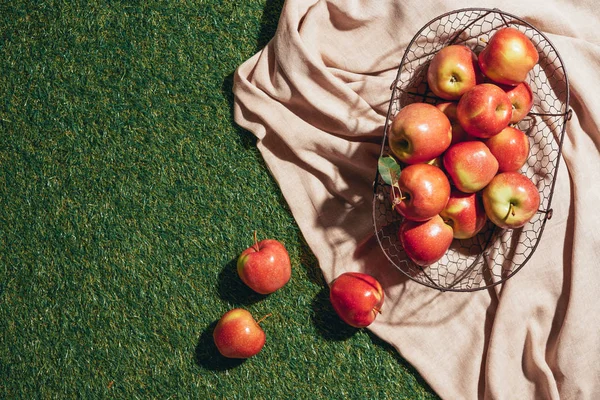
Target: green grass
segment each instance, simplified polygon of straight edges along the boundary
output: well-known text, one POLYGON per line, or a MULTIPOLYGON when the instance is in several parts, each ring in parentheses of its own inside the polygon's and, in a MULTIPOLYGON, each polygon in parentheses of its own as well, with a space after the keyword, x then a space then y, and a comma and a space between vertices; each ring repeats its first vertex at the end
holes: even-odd
POLYGON ((315 259, 303 239, 278 188, 257 151, 253 135, 236 126, 232 118, 232 72, 274 35, 283 1, 224 2, 220 0, 89 2, 44 1, 30 2, 18 0, 0 5, 0 364, 0 398, 228 398, 436 398, 432 391, 393 348, 366 331, 351 329, 337 319, 328 302, 328 292, 315 259), (262 237, 275 237, 286 243, 293 262, 293 278, 285 288, 267 297, 254 294, 240 282, 235 270, 236 255, 251 243, 253 229, 262 237), (243 362, 222 359, 212 343, 212 330, 220 315, 234 307, 244 307, 257 316, 274 313, 264 324, 268 343, 259 355, 243 362))

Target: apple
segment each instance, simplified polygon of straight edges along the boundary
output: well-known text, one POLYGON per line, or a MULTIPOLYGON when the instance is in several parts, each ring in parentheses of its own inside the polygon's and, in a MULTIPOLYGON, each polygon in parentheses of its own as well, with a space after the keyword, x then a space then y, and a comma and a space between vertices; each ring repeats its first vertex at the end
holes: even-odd
POLYGON ((456 111, 458 102, 444 102, 436 105, 436 107, 446 115, 451 123, 452 133, 451 145, 463 141, 470 140, 474 140, 475 138, 467 134, 460 124, 458 120, 456 111))
POLYGON ((530 111, 533 105, 534 99, 533 93, 530 85, 526 82, 521 82, 515 86, 499 85, 507 94, 512 105, 512 116, 509 123, 515 124, 522 120, 530 111))
POLYGON ((481 138, 488 138, 498 133, 509 124, 512 114, 512 105, 506 92, 496 85, 489 83, 482 83, 474 87, 465 93, 458 102, 457 109, 457 118, 460 124, 467 133, 473 136, 481 138))
POLYGON ((540 203, 540 197, 538 189, 528 177, 517 172, 505 172, 497 174, 483 191, 483 200, 484 208, 488 217, 493 223, 501 228, 508 229, 518 228, 523 226, 537 213, 540 203))
POLYGON ((269 294, 274 292, 282 287, 290 280, 291 274, 291 264, 288 252, 282 243, 274 239, 257 240, 256 232, 254 232, 254 244, 243 251, 238 258, 237 263, 237 268, 238 274, 243 282, 257 293, 264 294, 269 294))
POLYGON ((264 345, 266 340, 265 333, 259 324, 264 318, 257 322, 253 317, 249 311, 240 308, 236 308, 225 313, 218 322, 213 332, 213 340, 219 352, 224 356, 230 358, 238 358, 242 359, 251 357, 260 352, 264 345))
POLYGON ((527 135, 520 130, 509 126, 496 135, 484 141, 486 145, 497 160, 499 165, 498 172, 518 171, 525 163, 529 155, 530 145, 527 135))
POLYGON ((441 216, 437 215, 426 221, 413 221, 405 219, 401 224, 398 233, 398 238, 402 245, 407 256, 416 264, 422 266, 428 266, 436 262, 442 258, 451 245, 453 238, 453 229, 449 225, 445 223, 441 216))
POLYGON ((465 193, 455 189, 451 193, 448 203, 444 209, 440 214, 445 223, 451 226, 453 230, 453 237, 457 239, 468 239, 478 234, 485 225, 487 218, 481 198, 477 193, 465 193))
POLYGON ((476 54, 469 47, 462 45, 450 45, 443 48, 434 55, 429 64, 427 72, 427 80, 430 90, 437 96, 447 100, 457 100, 468 90, 478 83, 478 78, 481 74, 479 68, 476 54))
POLYGON ((422 163, 409 165, 403 169, 397 182, 398 188, 392 186, 392 201, 397 212, 408 219, 420 221, 426 220, 438 214, 445 206, 450 195, 450 184, 448 179, 441 169, 433 165, 422 163))
POLYGON ((497 83, 509 85, 516 85, 521 82, 525 81, 530 71, 539 60, 539 55, 537 49, 528 37, 518 29, 511 27, 506 27, 496 31, 487 44, 478 56, 478 61, 480 69, 485 76, 497 83))
POLYGON ((451 143, 451 125, 447 117, 433 105, 426 103, 411 103, 401 109, 393 119, 388 134, 388 141, 391 152, 401 161, 408 164, 426 162, 435 158, 442 154, 451 143))
POLYGON ((379 282, 372 276, 368 274, 356 272, 345 272, 334 279, 330 286, 330 301, 334 309, 340 318, 346 323, 354 327, 359 328, 369 326, 381 312, 381 308, 384 302, 384 292, 379 282))
POLYGON ((444 167, 455 187, 459 190, 466 193, 474 193, 484 188, 492 179, 498 171, 498 162, 489 149, 482 141, 465 141, 452 145, 445 153, 443 157, 444 167))

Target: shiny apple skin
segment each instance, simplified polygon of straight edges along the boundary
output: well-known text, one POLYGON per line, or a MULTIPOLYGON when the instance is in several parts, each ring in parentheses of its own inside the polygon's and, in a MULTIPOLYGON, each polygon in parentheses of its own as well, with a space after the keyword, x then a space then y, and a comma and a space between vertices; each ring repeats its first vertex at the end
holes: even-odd
POLYGON ((373 323, 377 316, 381 311, 385 297, 383 289, 378 280, 372 276, 368 274, 357 272, 345 272, 337 277, 330 286, 330 301, 335 311, 342 320, 349 325, 358 328, 366 327, 373 323))
MULTIPOLYGON (((403 169, 398 180, 398 185, 402 194, 406 198, 395 205, 395 210, 401 215, 408 219, 418 221, 423 221, 431 218, 443 210, 449 198, 451 189, 449 180, 441 169, 436 166, 424 163, 410 165, 403 169)), ((398 195, 396 188, 392 188, 392 197, 398 195)))
POLYGON ((239 308, 231 310, 224 314, 218 322, 213 332, 213 340, 219 352, 225 357, 243 359, 251 357, 259 353, 262 349, 266 341, 266 334, 260 326, 255 320, 249 311, 239 308))
POLYGON ((484 188, 492 179, 498 171, 498 162, 489 149, 482 141, 464 141, 451 146, 445 153, 443 159, 444 167, 455 187, 459 190, 466 193, 474 193, 484 188))
POLYGON ((449 146, 452 138, 451 125, 445 114, 431 104, 425 103, 411 103, 402 108, 393 119, 388 132, 388 141, 391 152, 403 163, 412 164, 426 162, 435 158, 442 154, 449 146))
POLYGON ((520 130, 509 126, 498 134, 484 141, 486 145, 497 160, 499 165, 498 172, 508 172, 520 170, 526 162, 529 156, 530 150, 530 145, 529 140, 526 134, 520 130))
POLYGON ((540 205, 540 197, 538 189, 529 178, 518 172, 505 172, 497 175, 483 191, 483 202, 486 213, 489 219, 497 226, 504 229, 513 229, 523 227, 537 212, 540 205))
POLYGON ((508 125, 512 116, 512 105, 508 96, 504 90, 495 84, 483 83, 474 87, 462 96, 457 105, 457 118, 460 124, 467 133, 478 138, 488 138, 498 133, 508 125))
POLYGON ((468 90, 477 84, 480 73, 476 54, 469 47, 462 45, 451 45, 443 48, 436 53, 429 63, 427 74, 427 79, 429 87, 434 94, 439 97, 446 100, 457 100, 468 90))
POLYGON ((238 274, 243 282, 252 289, 258 293, 263 294, 270 294, 285 286, 291 277, 291 262, 286 248, 282 243, 274 239, 265 239, 249 247, 242 252, 238 258, 237 263, 237 268, 238 274))
POLYGON ((442 217, 438 215, 427 221, 422 222, 406 220, 401 223, 398 233, 398 238, 402 245, 407 256, 416 264, 425 267, 430 265, 440 260, 448 250, 453 240, 453 231, 451 227, 443 221, 442 217))
POLYGON ((479 233, 485 225, 487 218, 481 197, 478 193, 465 193, 455 189, 451 193, 450 198, 446 206, 440 215, 446 223, 452 227, 453 231, 453 237, 456 239, 468 239, 473 237, 479 233))

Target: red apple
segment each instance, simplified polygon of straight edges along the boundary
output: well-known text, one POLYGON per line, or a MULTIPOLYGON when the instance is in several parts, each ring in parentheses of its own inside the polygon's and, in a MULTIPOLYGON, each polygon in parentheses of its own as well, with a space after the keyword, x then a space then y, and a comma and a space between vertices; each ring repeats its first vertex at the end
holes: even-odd
POLYGON ((435 166, 428 164, 423 163, 409 165, 403 169, 398 180, 399 194, 396 187, 392 187, 392 200, 395 206, 395 210, 403 216, 408 219, 420 221, 426 220, 438 214, 445 206, 448 200, 450 193, 450 184, 447 177, 441 169, 435 166))
POLYGON ((370 325, 379 313, 384 302, 384 292, 379 282, 372 276, 367 274, 355 272, 347 272, 338 276, 332 283, 330 287, 330 301, 335 311, 342 320, 353 327, 362 328, 370 325))
POLYGON ((498 133, 508 125, 512 115, 512 105, 506 92, 496 85, 488 83, 484 83, 475 86, 464 94, 459 101, 457 107, 457 117, 459 122, 463 128, 468 134, 481 138, 488 138, 498 133))
POLYGON ((263 294, 269 294, 274 292, 282 287, 290 280, 291 274, 291 264, 288 252, 282 243, 274 239, 266 239, 259 242, 256 237, 256 231, 254 234, 254 244, 243 251, 240 255, 237 261, 237 268, 238 274, 243 282, 252 289, 258 293, 263 294))
POLYGON ((491 38, 479 55, 478 60, 481 71, 490 79, 497 83, 509 85, 516 85, 526 79, 529 72, 539 60, 539 55, 536 48, 528 37, 518 29, 511 27, 506 27, 497 31, 491 38))
POLYGON ((485 211, 480 196, 476 193, 465 193, 455 189, 451 193, 448 203, 440 215, 445 222, 453 228, 453 237, 457 239, 467 239, 472 237, 479 233, 484 226, 487 219, 485 211))
POLYGON ((540 197, 538 189, 529 178, 517 172, 504 172, 495 176, 483 192, 483 202, 486 213, 489 219, 495 224, 501 228, 508 229, 523 227, 537 212, 540 204, 540 197))
POLYGON ((218 322, 213 332, 213 339, 217 348, 222 355, 229 358, 248 358, 255 355, 260 352, 264 345, 266 340, 266 336, 259 324, 247 310, 237 308, 231 310, 224 314, 218 322))
POLYGON ((451 124, 452 132, 452 137, 450 145, 463 141, 470 140, 474 140, 475 138, 467 134, 460 124, 458 120, 456 111, 458 102, 444 102, 436 105, 436 107, 442 111, 448 118, 451 124))
POLYGON ((398 233, 398 237, 402 245, 407 256, 416 264, 422 266, 427 266, 433 264, 442 258, 451 245, 453 238, 453 230, 438 214, 434 217, 424 222, 413 221, 405 219, 401 224, 398 233))
POLYGON ((443 160, 445 169, 457 189, 466 193, 474 193, 484 188, 492 179, 496 174, 498 170, 498 162, 489 149, 482 141, 467 141, 454 144, 445 152, 443 160))
POLYGON ((443 99, 450 100, 457 100, 468 90, 477 84, 480 73, 476 54, 469 47, 462 45, 451 45, 443 48, 434 55, 430 62, 427 72, 427 80, 429 87, 434 94, 443 99))
POLYGON ((451 138, 451 126, 447 117, 433 105, 425 103, 412 103, 402 108, 394 118, 391 124, 388 135, 389 147, 393 154, 401 161, 408 164, 426 162, 435 158, 442 154, 450 144, 451 138))
POLYGON ((512 105, 512 116, 509 122, 515 124, 522 120, 530 111, 533 105, 534 99, 532 90, 528 83, 522 82, 514 86, 502 85, 500 86, 507 94, 512 105))
POLYGON ((518 171, 525 163, 529 155, 530 146, 528 138, 525 133, 518 129, 509 126, 496 135, 484 141, 487 146, 498 162, 499 167, 498 172, 518 171))

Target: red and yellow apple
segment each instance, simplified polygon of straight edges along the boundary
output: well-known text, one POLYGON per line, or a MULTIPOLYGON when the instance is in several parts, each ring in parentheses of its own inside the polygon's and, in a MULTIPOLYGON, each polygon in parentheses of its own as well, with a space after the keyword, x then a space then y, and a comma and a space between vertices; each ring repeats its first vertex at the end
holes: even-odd
POLYGON ((260 352, 264 345, 266 340, 265 332, 255 320, 249 311, 240 308, 236 308, 225 313, 218 322, 213 332, 213 340, 219 352, 224 356, 230 358, 238 358, 242 359, 251 357, 260 352))
POLYGON ((450 195, 450 184, 447 177, 441 169, 435 166, 424 163, 420 164, 412 164, 403 169, 398 180, 399 194, 396 187, 392 187, 392 200, 395 210, 407 219, 419 221, 423 221, 431 218, 444 209, 450 195))
POLYGON ((405 219, 401 224, 398 233, 398 238, 402 245, 407 256, 416 264, 422 266, 428 266, 436 262, 442 258, 451 245, 453 238, 453 232, 452 227, 445 223, 441 216, 437 215, 426 221, 413 221, 405 219))
POLYGON ((453 228, 453 237, 457 239, 468 239, 478 234, 484 226, 487 219, 481 198, 477 193, 465 193, 455 189, 451 193, 448 203, 440 215, 445 222, 453 228))
POLYGON ((520 130, 509 126, 496 135, 484 141, 484 142, 498 162, 499 167, 497 171, 501 172, 518 171, 525 163, 529 156, 530 145, 527 135, 520 130))
POLYGON ((458 102, 457 109, 457 118, 460 124, 467 133, 473 136, 481 138, 488 138, 498 133, 509 124, 512 114, 512 105, 508 96, 504 90, 496 85, 488 83, 482 83, 474 87, 465 93, 458 102))
POLYGON ((442 111, 448 118, 451 124, 452 132, 452 137, 450 146, 461 141, 472 140, 475 138, 465 133, 467 132, 463 129, 458 120, 456 111, 458 102, 444 102, 436 105, 436 107, 442 111))
POLYGON ((481 74, 479 68, 476 54, 469 47, 462 45, 450 45, 443 48, 434 55, 429 64, 427 72, 427 80, 429 87, 434 94, 442 99, 451 100, 457 100, 468 90, 478 83, 478 78, 481 74))
POLYGON ((509 123, 515 124, 522 120, 530 111, 533 105, 534 99, 533 93, 530 85, 526 82, 521 82, 515 86, 503 85, 500 86, 507 94, 512 105, 512 116, 509 123))
POLYGON ((402 162, 409 164, 426 162, 439 156, 446 150, 452 139, 450 120, 438 109, 429 103, 411 103, 401 109, 393 119, 388 134, 388 141, 391 152, 402 162))
POLYGON ((465 141, 453 145, 444 153, 443 160, 445 169, 457 189, 466 193, 474 193, 484 188, 492 179, 498 171, 498 162, 489 149, 482 141, 465 141))
POLYGON ((291 279, 291 264, 288 252, 282 243, 274 239, 265 239, 259 242, 256 237, 256 231, 254 237, 254 244, 243 251, 238 258, 237 263, 237 268, 238 274, 243 282, 252 289, 258 293, 263 294, 270 294, 283 287, 291 279))
POLYGON ((334 279, 330 286, 330 301, 335 311, 342 320, 353 327, 362 328, 370 325, 381 311, 381 308, 384 302, 384 292, 380 283, 372 276, 368 274, 356 272, 345 272, 334 279))
POLYGON ((481 71, 487 77, 496 83, 510 85, 516 85, 521 82, 525 81, 529 73, 539 59, 539 55, 537 49, 531 41, 524 33, 517 29, 512 27, 505 27, 495 32, 479 55, 478 60, 481 71))
POLYGON ((484 208, 488 217, 493 223, 501 228, 508 229, 520 228, 530 221, 538 210, 540 203, 540 197, 538 189, 528 177, 517 172, 506 172, 497 174, 483 191, 483 200, 484 208))

